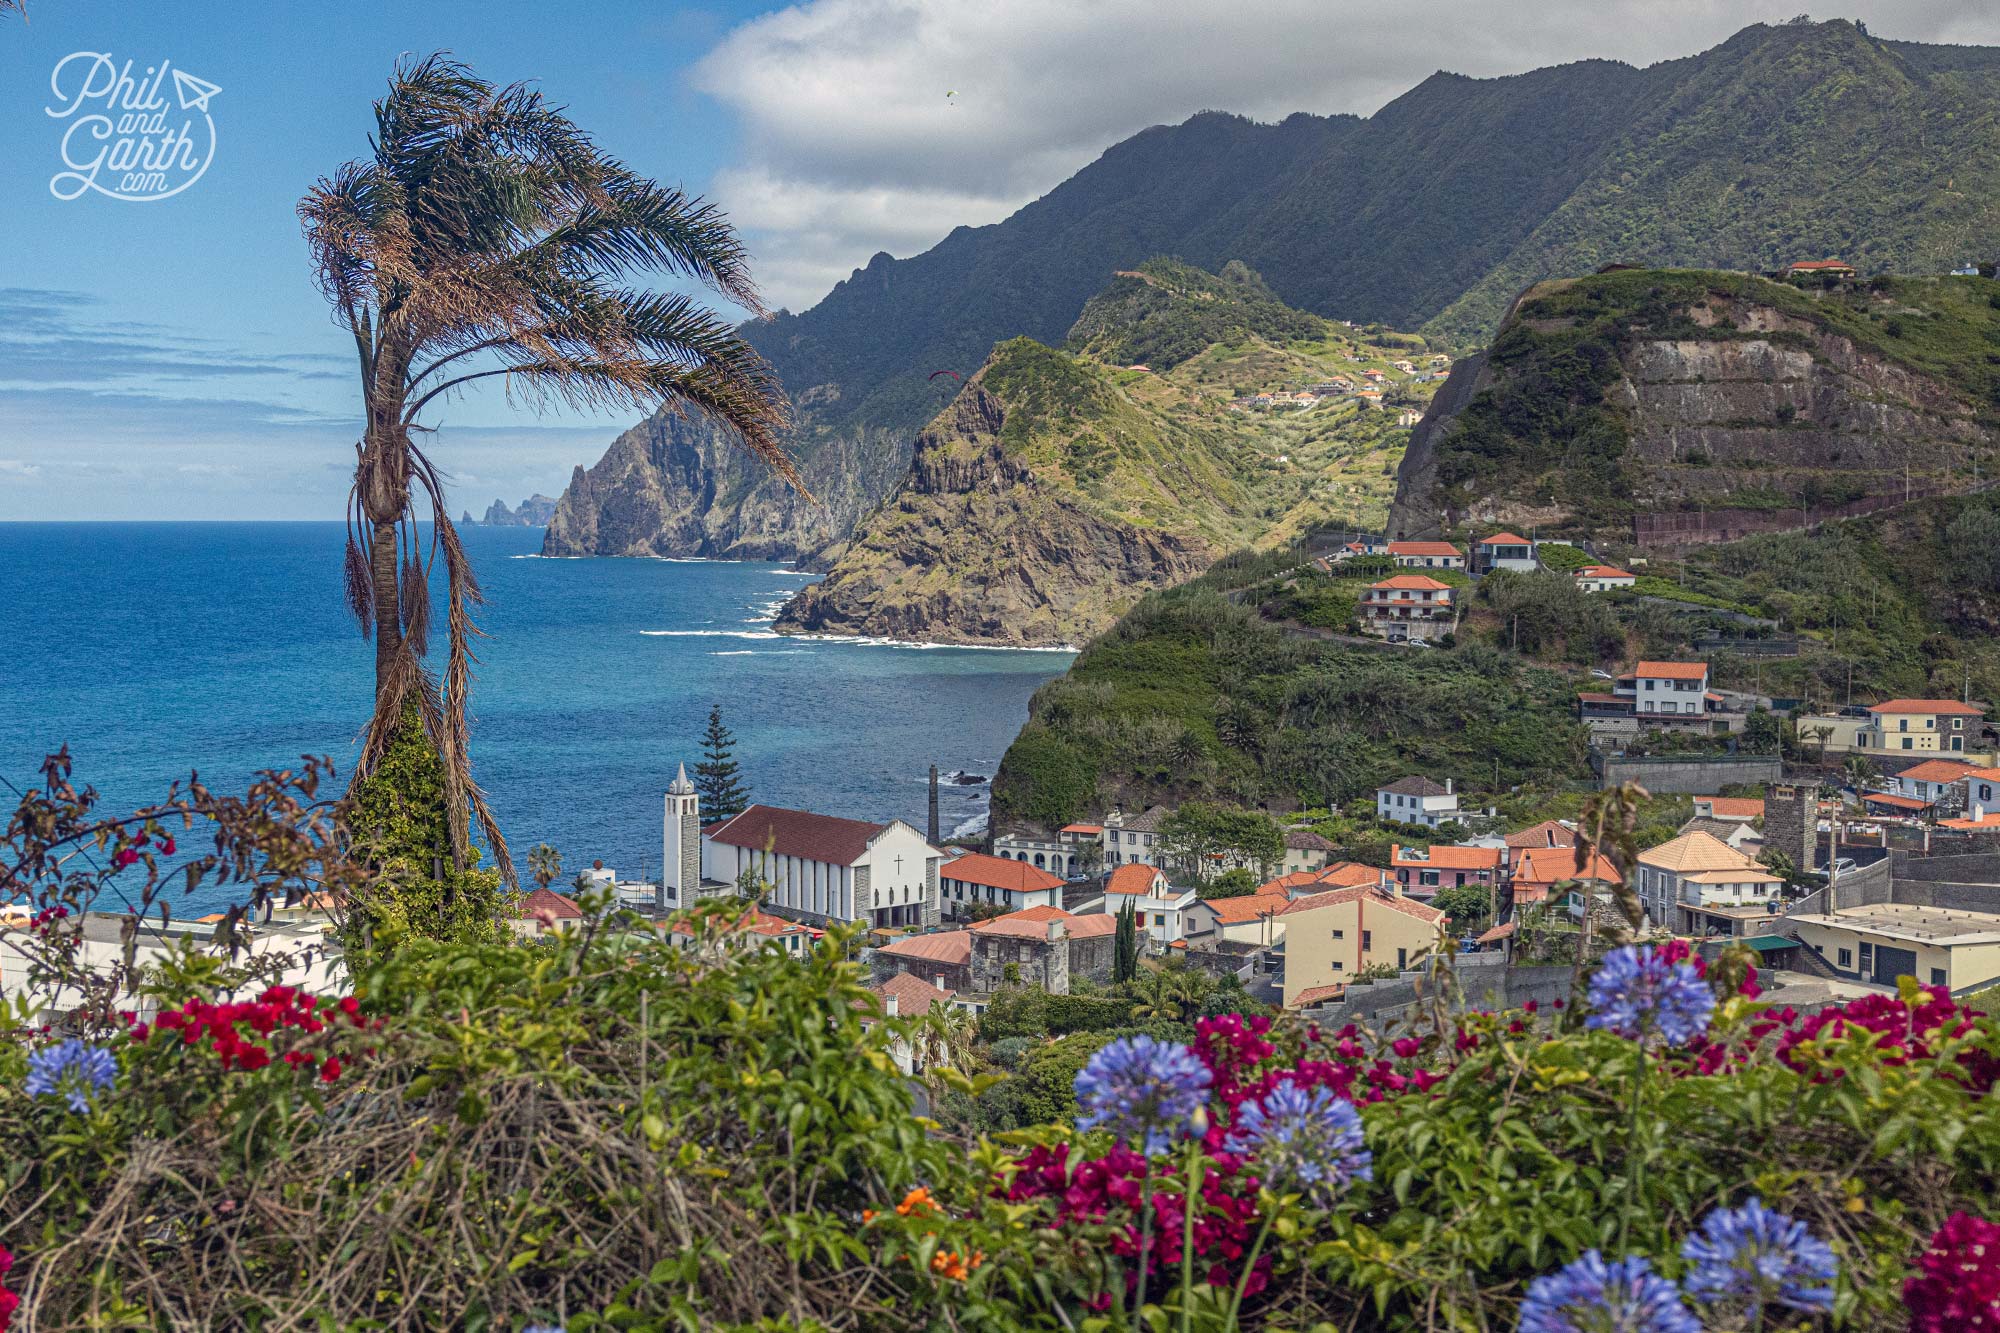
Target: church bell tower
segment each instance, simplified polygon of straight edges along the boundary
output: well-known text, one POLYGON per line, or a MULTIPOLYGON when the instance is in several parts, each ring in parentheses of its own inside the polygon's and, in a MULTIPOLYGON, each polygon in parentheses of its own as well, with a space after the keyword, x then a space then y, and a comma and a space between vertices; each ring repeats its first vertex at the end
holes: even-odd
POLYGON ((683 909, 698 895, 701 881, 701 835, 698 794, 685 773, 685 765, 681 764, 665 795, 663 849, 659 906, 663 908, 683 909))

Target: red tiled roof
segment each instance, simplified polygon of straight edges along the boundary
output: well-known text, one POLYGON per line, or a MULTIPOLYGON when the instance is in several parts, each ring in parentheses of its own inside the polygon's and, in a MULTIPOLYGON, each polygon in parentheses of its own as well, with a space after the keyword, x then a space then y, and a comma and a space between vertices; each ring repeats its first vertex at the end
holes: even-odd
POLYGON ((1260 885, 1256 892, 1260 894, 1269 893, 1287 893, 1292 889, 1318 883, 1322 872, 1307 870, 1301 870, 1281 875, 1260 885))
POLYGON ((1786 265, 1789 271, 1817 271, 1833 269, 1850 269, 1854 266, 1846 262, 1835 259, 1796 261, 1786 265))
POLYGON ((2000 831, 2000 811, 1993 811, 1977 818, 1949 818, 1938 821, 1939 827, 1949 828, 1962 831, 2000 831))
POLYGON ((517 915, 524 918, 534 918, 545 914, 553 919, 580 919, 583 915, 582 909, 574 900, 539 886, 524 897, 517 910, 517 915))
POLYGON ((1494 926, 1478 936, 1476 942, 1482 944, 1494 942, 1510 937, 1517 932, 1517 922, 1509 921, 1500 925, 1494 926))
POLYGON ((1325 1000, 1337 998, 1344 992, 1345 984, 1332 984, 1306 988, 1292 998, 1291 1004, 1296 1007, 1305 1007, 1325 1000))
POLYGON ((1106 883, 1106 893, 1142 895, 1149 894, 1152 890, 1159 872, 1156 867, 1142 863, 1129 863, 1115 868, 1106 883))
POLYGON ((909 973, 899 973, 882 982, 868 988, 885 1000, 892 997, 897 999, 900 1017, 925 1014, 936 1004, 949 1004, 955 992, 940 988, 909 973))
POLYGON ((1637 578, 1631 572, 1612 566, 1604 565, 1589 565, 1577 570, 1575 576, 1581 578, 1637 578))
POLYGON ((1868 707, 1869 713, 1902 713, 1943 715, 1984 716, 1984 710, 1964 703, 1948 700, 1906 699, 1894 699, 1868 707))
POLYGON ((973 924, 970 930, 981 935, 1002 935, 1027 939, 1046 940, 1048 935, 1048 922, 1061 921, 1066 934, 1071 937, 1085 938, 1114 933, 1117 927, 1116 916, 1106 913, 1078 916, 1056 908, 1041 906, 1003 915, 973 924))
POLYGON ((1335 887, 1347 887, 1380 884, 1384 872, 1379 868, 1351 862, 1340 862, 1329 865, 1315 878, 1314 883, 1335 887))
POLYGON ((1576 856, 1576 847, 1565 848, 1532 848, 1522 852, 1514 870, 1512 880, 1517 892, 1524 886, 1536 884, 1547 885, 1570 879, 1590 880, 1608 883, 1621 883, 1622 877, 1614 864, 1595 849, 1586 851, 1583 866, 1579 868, 1576 856))
POLYGON ((1895 775, 1898 779, 1944 784, 1953 783, 1970 774, 1994 774, 1995 770, 1951 760, 1936 759, 1922 762, 1895 775))
POLYGON ((1462 552, 1450 543, 1438 541, 1400 541, 1390 543, 1388 548, 1390 555, 1435 556, 1462 556, 1462 552))
POLYGON ((1203 903, 1213 911, 1219 924, 1242 924, 1266 916, 1274 916, 1284 911, 1289 904, 1288 896, 1282 892, 1274 893, 1259 893, 1214 900, 1202 899, 1203 903))
POLYGON ((1572 848, 1576 845, 1577 837, 1574 830, 1555 820, 1547 820, 1505 836, 1503 840, 1508 849, 1545 848, 1555 847, 1572 848))
POLYGON ((1508 545, 1531 546, 1535 544, 1529 539, 1504 531, 1481 539, 1478 545, 1485 546, 1508 545))
POLYGON ((1764 800, 1756 798, 1732 798, 1717 796, 1697 796, 1692 799, 1697 803, 1706 803, 1716 817, 1746 819, 1762 817, 1765 812, 1764 800))
POLYGON ((1333 844, 1320 835, 1309 830, 1297 830, 1286 833, 1284 841, 1287 850, 1329 851, 1333 849, 1333 844))
POLYGON ((1918 811, 1930 808, 1932 803, 1917 799, 1881 793, 1865 793, 1862 798, 1864 805, 1884 805, 1891 808, 1918 811))
POLYGON ((1043 891, 1062 888, 1064 882, 1060 877, 1017 860, 978 853, 970 853, 944 865, 940 871, 940 878, 1019 892, 1043 891))
POLYGON ((1704 663, 1641 660, 1637 665, 1633 676, 1640 678, 1688 680, 1700 680, 1706 676, 1708 669, 1704 663))
POLYGON ((1386 907, 1432 924, 1446 919, 1446 914, 1440 910, 1376 887, 1363 885, 1341 888, 1304 898, 1288 905, 1280 915, 1290 915, 1353 902, 1364 902, 1371 907, 1386 907))
POLYGON ((1103 825, 1082 823, 1075 823, 1063 826, 1060 831, 1064 833, 1087 834, 1101 834, 1103 830, 1103 825))
POLYGON ((1428 590, 1433 591, 1451 589, 1449 585, 1424 575, 1404 574, 1391 577, 1371 585, 1371 590, 1410 591, 1428 590))
POLYGON ((1422 858, 1405 854, 1406 850, 1413 853, 1420 849, 1407 849, 1392 843, 1392 868, 1435 868, 1457 870, 1497 870, 1502 863, 1502 850, 1498 848, 1471 847, 1452 845, 1433 845, 1428 850, 1428 857, 1422 858))
POLYGON ((1581 692, 1577 697, 1579 702, 1612 705, 1621 704, 1630 705, 1633 701, 1628 697, 1599 692, 1581 692))
POLYGON ((964 929, 910 936, 879 948, 877 952, 895 957, 954 965, 966 965, 970 959, 970 933, 964 929))
POLYGON ((768 850, 806 860, 843 865, 852 864, 864 854, 871 842, 889 826, 756 804, 707 833, 714 841, 758 851, 768 850))

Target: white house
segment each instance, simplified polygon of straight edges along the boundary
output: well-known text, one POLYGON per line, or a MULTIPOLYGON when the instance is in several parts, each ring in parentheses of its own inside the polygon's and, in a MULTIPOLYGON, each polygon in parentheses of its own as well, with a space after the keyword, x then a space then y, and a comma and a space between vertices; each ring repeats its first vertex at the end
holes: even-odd
POLYGON ((1157 856, 1160 827, 1171 812, 1165 807, 1157 805, 1128 820, 1116 808, 1106 816, 1102 830, 1103 864, 1112 867, 1135 863, 1151 863, 1157 856))
POLYGON ((1473 568, 1476 573, 1490 572, 1497 569, 1504 569, 1523 573, 1536 571, 1539 567, 1535 541, 1504 531, 1479 540, 1473 547, 1473 568))
POLYGON ((1895 794, 1916 799, 1927 805, 1936 805, 1945 802, 1947 797, 1957 794, 1953 791, 1969 774, 1984 774, 1990 779, 1993 775, 1992 771, 1949 759, 1930 759, 1898 772, 1893 779, 1895 794))
POLYGON ((1579 590, 1588 593, 1598 593, 1636 586, 1636 576, 1628 571, 1610 565, 1587 565, 1575 571, 1574 578, 1579 590))
POLYGON ((1983 821, 2000 816, 2000 772, 1991 767, 1968 771, 1962 781, 1965 791, 1963 805, 1966 818, 1983 821))
POLYGON ((1418 824, 1433 828, 1459 818, 1458 797, 1449 778, 1442 786, 1424 777, 1412 776, 1378 788, 1376 813, 1379 820, 1418 824))
POLYGON ((1778 895, 1784 881, 1751 858, 1731 848, 1706 832, 1688 832, 1639 854, 1635 884, 1651 923, 1684 934, 1734 933, 1723 927, 1731 913, 1764 906, 1778 895))
POLYGON ((785 916, 816 924, 861 921, 877 928, 935 926, 940 914, 940 869, 946 854, 929 844, 918 830, 899 819, 880 824, 755 804, 733 818, 699 829, 700 881, 689 883, 684 860, 675 854, 676 813, 686 817, 699 798, 670 790, 665 894, 678 905, 709 893, 727 894, 747 872, 772 885, 764 905, 785 916))
POLYGON ((1664 661, 1640 661, 1631 676, 1619 679, 1614 693, 1632 697, 1636 716, 1642 722, 1674 717, 1703 717, 1710 711, 1708 667, 1703 663, 1664 661))
POLYGON ((1185 938, 1188 912, 1199 899, 1195 890, 1177 891, 1170 886, 1164 873, 1152 865, 1128 862, 1113 870, 1107 881, 1102 906, 1104 912, 1117 914, 1129 907, 1134 911, 1137 925, 1157 944, 1165 947, 1185 938))
POLYGON ((940 870, 941 910, 946 917, 967 918, 975 907, 988 906, 1010 913, 1040 906, 1062 907, 1063 878, 1015 859, 970 853, 944 864, 940 870))
POLYGON ((1465 569, 1465 554, 1450 543, 1438 541, 1394 541, 1389 544, 1388 553, 1399 567, 1414 568, 1465 569))
POLYGON ((1357 611, 1366 629, 1391 638, 1406 637, 1415 629, 1439 627, 1448 632, 1455 619, 1454 590, 1448 585, 1427 575, 1399 574, 1370 585, 1358 603, 1357 611))

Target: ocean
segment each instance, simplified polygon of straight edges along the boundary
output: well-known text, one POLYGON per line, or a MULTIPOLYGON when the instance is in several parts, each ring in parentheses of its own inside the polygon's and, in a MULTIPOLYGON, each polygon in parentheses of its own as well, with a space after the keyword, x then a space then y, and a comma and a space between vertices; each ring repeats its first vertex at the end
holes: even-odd
MULTIPOLYGON (((663 790, 681 761, 692 771, 711 704, 721 704, 753 800, 843 816, 924 824, 928 766, 989 777, 1023 721, 1032 691, 1067 667, 1070 654, 778 637, 768 626, 782 601, 813 577, 777 564, 636 559, 542 559, 540 529, 472 527, 460 530, 486 597, 471 704, 474 768, 519 865, 538 841, 556 846, 568 872, 599 859, 629 880, 658 874, 663 790)), ((0 777, 23 789, 37 782, 41 757, 67 742, 78 781, 93 784, 115 812, 161 798, 169 782, 195 769, 213 790, 241 790, 258 769, 293 766, 304 753, 329 755, 344 775, 373 694, 373 645, 357 632, 342 598, 343 529, 338 523, 0 523, 0 603, 12 632, 0 673, 0 777)), ((971 832, 985 821, 987 786, 944 786, 942 832, 971 832)), ((223 905, 200 894, 173 905, 177 917, 223 905)), ((14 795, 0 784, 0 807, 11 811, 14 795)))

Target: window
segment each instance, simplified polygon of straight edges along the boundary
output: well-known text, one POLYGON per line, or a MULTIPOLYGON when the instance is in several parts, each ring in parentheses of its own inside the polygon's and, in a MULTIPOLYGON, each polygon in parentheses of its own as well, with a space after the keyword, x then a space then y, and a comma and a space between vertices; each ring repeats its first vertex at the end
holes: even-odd
POLYGON ((1340 971, 1344 970, 1344 962, 1335 959, 1330 966, 1333 971, 1340 971))
POLYGON ((1337 940, 1344 939, 1344 930, 1337 928, 1331 930, 1331 938, 1337 940))
POLYGON ((1947 984, 1946 973, 1945 969, 1933 968, 1930 971, 1930 984, 1942 986, 1947 984))
POLYGON ((1372 950, 1372 931, 1363 930, 1361 933, 1361 945, 1364 953, 1372 950))
POLYGON ((1407 950, 1404 948, 1397 948, 1397 966, 1400 971, 1407 966, 1407 950))
POLYGON ((1850 949, 1840 948, 1837 954, 1837 965, 1842 968, 1851 969, 1852 965, 1852 955, 1850 949))
POLYGON ((1913 739, 1906 737, 1902 741, 1902 749, 1909 750, 1913 748, 1913 739))
POLYGON ((1420 884, 1427 886, 1437 886, 1440 882, 1439 872, 1435 870, 1425 870, 1420 872, 1420 884))
POLYGON ((1165 913, 1155 913, 1153 916, 1153 926, 1164 928, 1167 925, 1165 913))

